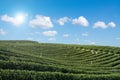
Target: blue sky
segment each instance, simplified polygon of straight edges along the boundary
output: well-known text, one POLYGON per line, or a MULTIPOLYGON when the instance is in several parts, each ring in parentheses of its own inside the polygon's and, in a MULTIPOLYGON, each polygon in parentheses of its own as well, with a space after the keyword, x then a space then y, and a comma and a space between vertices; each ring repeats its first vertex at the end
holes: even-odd
POLYGON ((0 0, 0 40, 33 40, 41 42, 63 43, 72 44, 86 44, 103 45, 116 46, 120 46, 120 0, 0 0))

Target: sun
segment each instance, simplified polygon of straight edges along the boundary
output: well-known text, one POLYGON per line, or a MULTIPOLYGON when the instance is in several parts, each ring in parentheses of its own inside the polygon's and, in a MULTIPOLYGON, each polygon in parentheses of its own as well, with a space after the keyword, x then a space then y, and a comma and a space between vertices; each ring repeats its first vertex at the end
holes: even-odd
POLYGON ((26 15, 24 14, 16 14, 15 19, 17 23, 17 24, 21 24, 25 22, 25 19, 26 15))

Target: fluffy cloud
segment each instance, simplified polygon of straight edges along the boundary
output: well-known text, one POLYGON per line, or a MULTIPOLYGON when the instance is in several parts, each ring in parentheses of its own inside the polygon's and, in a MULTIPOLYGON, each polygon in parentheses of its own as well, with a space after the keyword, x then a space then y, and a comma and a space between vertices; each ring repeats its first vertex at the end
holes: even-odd
POLYGON ((25 18, 27 15, 26 14, 16 15, 15 17, 11 17, 6 14, 2 16, 1 15, 1 20, 12 24, 15 26, 19 26, 23 23, 25 18))
POLYGON ((97 21, 99 22, 94 23, 93 28, 100 28, 105 29, 109 27, 113 27, 112 28, 116 27, 116 24, 113 22, 109 22, 107 26, 106 23, 102 21, 97 21))
POLYGON ((50 36, 53 37, 57 35, 57 31, 46 31, 42 33, 42 34, 46 36, 50 36))
POLYGON ((50 18, 50 17, 38 15, 37 16, 36 14, 35 19, 31 20, 29 23, 31 27, 39 27, 45 29, 52 28, 53 26, 53 24, 50 18))
POLYGON ((71 35, 69 34, 63 34, 63 37, 69 37, 71 35))
POLYGON ((106 29, 108 27, 104 22, 100 21, 99 21, 95 23, 94 24, 93 28, 99 28, 106 29))
POLYGON ((85 17, 81 16, 72 20, 72 24, 76 24, 87 27, 88 25, 89 27, 89 22, 88 21, 85 17))
POLYGON ((58 21, 58 23, 62 26, 71 19, 67 18, 69 17, 62 17, 64 18, 60 18, 58 21))
POLYGON ((83 36, 87 37, 88 35, 87 31, 86 33, 82 33, 82 37, 83 36))
POLYGON ((6 35, 8 33, 2 29, 0 29, 0 35, 6 35))
POLYGON ((108 22, 108 26, 112 27, 112 28, 116 27, 116 24, 114 22, 110 22, 109 24, 108 22))

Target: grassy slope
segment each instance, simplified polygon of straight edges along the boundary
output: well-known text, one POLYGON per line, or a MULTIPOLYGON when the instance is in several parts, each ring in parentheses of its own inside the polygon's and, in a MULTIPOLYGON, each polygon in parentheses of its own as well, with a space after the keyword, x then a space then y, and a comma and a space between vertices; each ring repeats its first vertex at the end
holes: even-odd
MULTIPOLYGON (((26 72, 33 71, 38 71, 34 73, 41 73, 45 72, 48 74, 53 74, 53 73, 62 75, 60 74, 79 76, 78 80, 82 74, 82 76, 84 75, 87 77, 95 75, 94 76, 94 77, 97 76, 114 76, 120 77, 120 48, 118 47, 101 46, 75 45, 58 44, 40 43, 29 41, 0 41, 0 72, 4 74, 6 72, 4 71, 10 70, 7 72, 12 73, 12 71, 18 71, 19 75, 19 69, 22 73, 22 71, 26 70, 26 72)), ((3 76, 2 77, 3 79, 3 76)))

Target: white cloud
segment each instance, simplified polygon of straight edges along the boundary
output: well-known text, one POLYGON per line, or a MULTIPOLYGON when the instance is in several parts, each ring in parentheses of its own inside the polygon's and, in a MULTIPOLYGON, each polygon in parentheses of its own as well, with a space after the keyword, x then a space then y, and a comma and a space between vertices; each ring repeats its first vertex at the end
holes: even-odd
POLYGON ((108 27, 104 22, 100 21, 99 21, 95 23, 94 22, 93 28, 99 28, 106 29, 108 27))
POLYGON ((69 37, 71 35, 69 34, 63 34, 63 37, 69 37))
POLYGON ((116 27, 116 24, 113 22, 109 22, 107 26, 106 23, 102 21, 97 21, 99 22, 94 23, 93 28, 100 28, 105 29, 109 27, 113 27, 112 28, 116 27))
POLYGON ((60 18, 58 21, 58 22, 62 27, 67 21, 68 23, 69 19, 68 17, 62 17, 64 18, 60 18))
POLYGON ((82 37, 83 36, 87 37, 88 35, 87 31, 86 33, 82 33, 82 37))
POLYGON ((56 36, 57 35, 57 31, 46 31, 42 33, 43 35, 48 36, 56 36))
POLYGON ((31 27, 39 27, 45 29, 52 28, 53 26, 53 24, 50 18, 50 17, 38 15, 37 16, 36 14, 35 19, 31 20, 29 23, 31 27))
POLYGON ((11 17, 6 14, 2 16, 1 15, 1 20, 6 22, 11 23, 15 26, 21 26, 19 25, 23 24, 24 20, 27 15, 25 14, 16 15, 15 17, 11 17))
POLYGON ((89 27, 89 22, 88 21, 85 17, 81 16, 72 20, 72 24, 76 24, 87 27, 88 25, 89 27))
POLYGON ((0 29, 0 35, 6 35, 8 33, 2 29, 0 29))
POLYGON ((110 22, 109 21, 108 26, 113 28, 117 26, 116 25, 114 22, 110 22))

